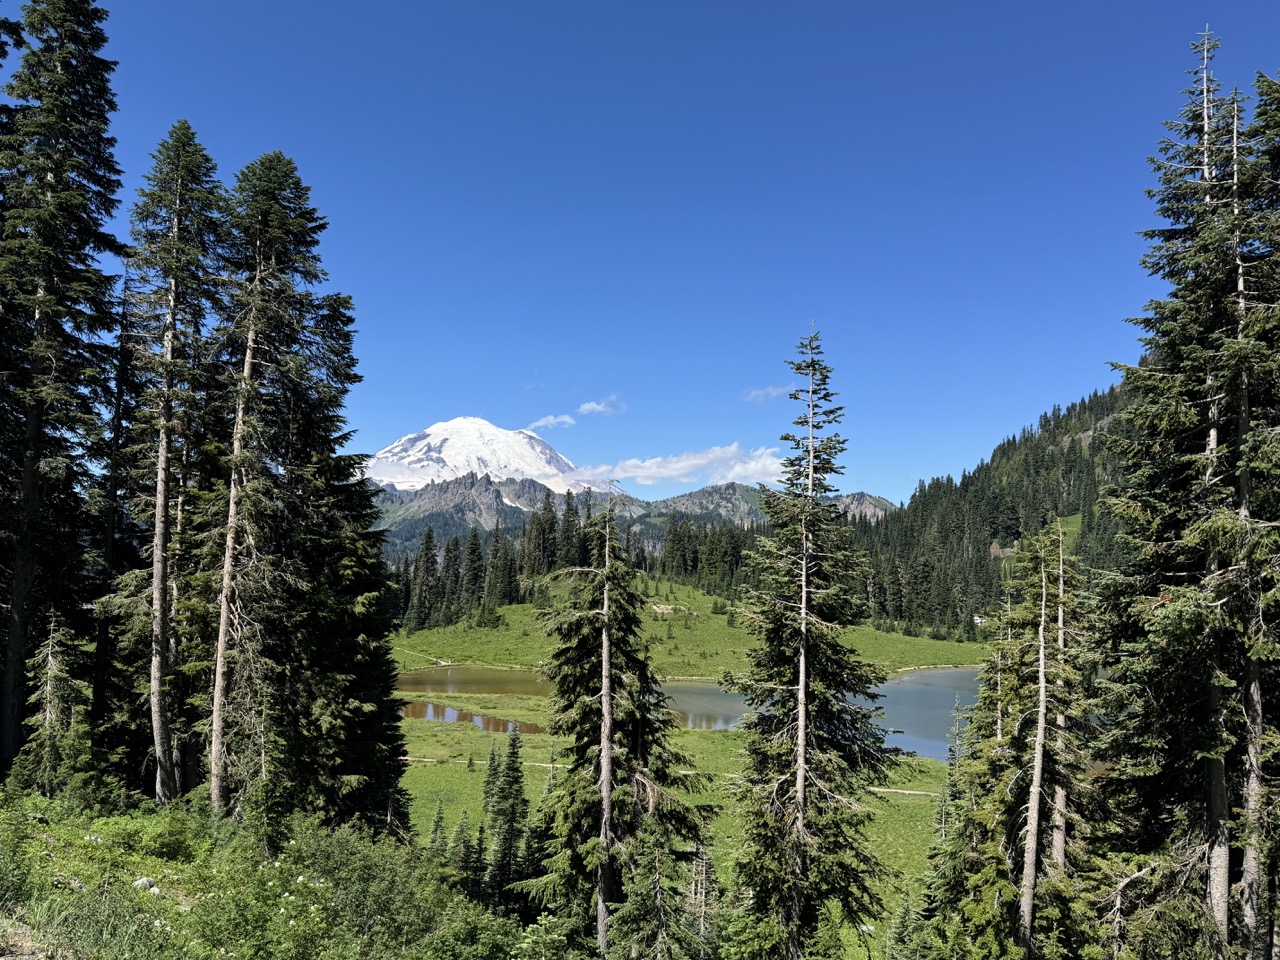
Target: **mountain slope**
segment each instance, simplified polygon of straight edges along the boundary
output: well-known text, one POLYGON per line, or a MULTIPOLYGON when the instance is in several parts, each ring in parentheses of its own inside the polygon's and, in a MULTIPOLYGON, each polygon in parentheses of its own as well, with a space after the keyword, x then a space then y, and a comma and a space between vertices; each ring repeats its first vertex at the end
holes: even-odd
POLYGON ((366 465, 366 477, 380 485, 392 485, 401 490, 418 490, 429 484, 458 479, 470 474, 499 481, 511 478, 535 480, 557 493, 600 489, 600 485, 577 477, 575 465, 530 430, 506 430, 477 417, 461 417, 437 423, 418 433, 405 436, 377 452, 366 465))
MULTIPOLYGON (((434 530, 438 545, 454 536, 465 538, 472 527, 491 532, 498 525, 509 534, 517 535, 523 528, 528 517, 539 508, 549 493, 558 512, 563 505, 564 495, 535 480, 511 478, 497 481, 471 473, 455 479, 429 483, 415 490, 402 490, 393 486, 383 488, 379 495, 380 521, 378 526, 385 536, 384 553, 392 560, 417 552, 424 531, 429 526, 434 530)), ((648 505, 625 494, 585 490, 574 494, 580 508, 589 501, 597 508, 611 500, 617 515, 625 519, 635 519, 646 514, 648 505)))
POLYGON ((1116 519, 1097 507, 1101 490, 1119 478, 1118 464, 1098 438, 1126 406, 1123 391, 1112 388, 1041 416, 1037 427, 1028 427, 999 444, 988 458, 956 479, 949 476, 921 482, 905 508, 888 513, 880 522, 855 524, 854 543, 868 555, 869 582, 865 585, 875 619, 939 637, 961 637, 973 634, 976 622, 1004 601, 1006 557, 1016 551, 1023 538, 1039 534, 1054 517, 1079 517, 1073 549, 1090 569, 1111 569, 1116 561, 1116 519))
MULTIPOLYGON (((765 523, 757 488, 739 483, 718 484, 649 504, 616 490, 602 490, 594 481, 579 477, 573 464, 530 430, 504 430, 478 417, 459 417, 404 437, 379 451, 366 465, 366 477, 383 488, 379 499, 387 556, 397 558, 415 553, 425 528, 433 528, 438 544, 454 536, 465 537, 473 526, 490 532, 497 525, 515 535, 550 491, 558 513, 568 492, 572 491, 580 505, 612 503, 617 515, 638 524, 635 534, 655 549, 661 542, 668 518, 677 516, 698 522, 726 522, 739 527, 765 523)), ((895 507, 888 500, 865 493, 853 493, 836 498, 849 519, 878 520, 895 507)))

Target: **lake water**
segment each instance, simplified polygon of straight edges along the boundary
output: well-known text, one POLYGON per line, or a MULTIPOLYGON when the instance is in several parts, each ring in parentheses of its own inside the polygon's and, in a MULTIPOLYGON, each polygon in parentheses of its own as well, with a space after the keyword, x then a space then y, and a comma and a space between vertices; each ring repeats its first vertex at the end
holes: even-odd
MULTIPOLYGON (((954 708, 974 704, 977 692, 977 670, 964 668, 928 669, 895 675, 879 688, 880 725, 887 730, 887 744, 927 757, 945 761, 954 708)), ((535 672, 473 666, 455 666, 408 672, 400 675, 399 690, 428 696, 433 693, 499 695, 549 696, 553 688, 535 672)), ((704 730, 731 729, 747 710, 743 697, 706 682, 668 681, 662 687, 672 701, 671 705, 685 727, 704 730)), ((405 706, 404 716, 447 722, 471 722, 489 732, 507 732, 511 726, 507 721, 415 698, 405 706)), ((533 724, 521 724, 522 732, 543 732, 533 724)))

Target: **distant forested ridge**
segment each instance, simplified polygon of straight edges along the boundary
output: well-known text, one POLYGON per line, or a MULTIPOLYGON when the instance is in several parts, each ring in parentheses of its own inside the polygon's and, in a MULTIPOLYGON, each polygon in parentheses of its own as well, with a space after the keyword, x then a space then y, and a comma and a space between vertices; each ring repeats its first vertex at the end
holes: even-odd
MULTIPOLYGON (((386 553, 400 581, 402 622, 410 629, 452 623, 477 613, 491 620, 485 597, 505 596, 504 603, 535 600, 538 576, 571 564, 583 551, 571 541, 580 540, 592 513, 611 509, 624 533, 624 547, 636 572, 691 586, 730 601, 749 580, 747 560, 759 537, 769 531, 767 516, 760 507, 761 488, 735 483, 714 485, 660 501, 647 502, 625 495, 594 492, 555 494, 535 480, 500 480, 470 474, 412 491, 380 490, 380 523, 386 535, 386 553), (465 557, 496 580, 462 576, 465 557), (424 600, 424 591, 433 592, 434 600, 424 600), (437 612, 424 618, 425 609, 437 612)), ((829 497, 845 521, 879 518, 895 508, 888 500, 861 492, 829 497)))
MULTIPOLYGON (((1072 550, 1090 571, 1113 569, 1118 562, 1116 520, 1098 507, 1103 490, 1120 479, 1116 459, 1101 440, 1125 405, 1125 391, 1114 386, 1043 414, 1037 423, 1006 439, 984 460, 957 480, 949 476, 921 482, 906 505, 897 509, 888 501, 863 493, 833 496, 850 528, 851 544, 868 558, 857 577, 875 621, 887 628, 947 638, 974 638, 978 623, 1003 604, 1010 559, 1023 541, 1042 532, 1051 518, 1067 517, 1072 550)), ((655 503, 594 493, 569 495, 571 513, 612 503, 638 571, 663 576, 731 600, 744 582, 745 559, 768 524, 759 507, 759 488, 726 483, 655 503)), ((468 476, 411 492, 382 491, 380 497, 382 524, 388 528, 389 552, 406 584, 428 527, 440 561, 451 538, 463 545, 475 528, 488 556, 496 530, 518 556, 534 556, 541 548, 539 526, 559 525, 566 509, 565 495, 553 495, 537 482, 468 476)), ((517 568, 526 574, 547 562, 517 560, 517 568)))
MULTIPOLYGON (((1127 367, 1096 472, 1083 467, 1072 433, 1060 434, 1047 459, 1040 439, 1007 452, 1020 496, 1002 503, 1000 537, 1024 537, 1007 578, 1008 599, 994 629, 978 702, 957 742, 931 854, 932 873, 898 913, 886 952, 894 959, 1081 957, 1274 960, 1280 953, 1280 847, 1276 845, 1280 658, 1280 257, 1280 79, 1258 73, 1252 97, 1224 88, 1214 72, 1217 39, 1207 32, 1196 39, 1184 102, 1153 157, 1156 225, 1143 232, 1150 245, 1141 265, 1166 286, 1138 320, 1145 349, 1141 362, 1127 367), (1070 511, 1081 512, 1079 553, 1112 570, 1103 577, 1072 556, 1070 511), (1105 481, 1100 512, 1090 509, 1093 481, 1105 481), (1030 537, 1050 509, 1068 516, 1030 537)), ((988 499, 1001 491, 1000 462, 992 461, 993 480, 976 485, 988 499)), ((1107 412, 1101 407, 1071 429, 1101 427, 1107 412)), ((970 513, 978 539, 992 535, 982 512, 970 513)), ((955 552, 938 560, 962 565, 966 554, 955 552)))
MULTIPOLYGON (((874 620, 884 627, 941 637, 974 638, 977 625, 1004 604, 1011 557, 1026 539, 1039 535, 1055 518, 1066 517, 1071 550, 1092 573, 1115 568, 1120 561, 1116 519, 1099 507, 1103 491, 1120 480, 1119 463, 1101 437, 1120 428, 1116 416, 1126 408, 1123 388, 1114 387, 1043 414, 1037 423, 1010 437, 958 481, 950 477, 922 481, 904 508, 865 494, 832 496, 847 524, 851 545, 867 559, 854 575, 874 620)), ((635 568, 731 600, 750 582, 746 560, 760 536, 769 533, 767 519, 758 508, 760 489, 727 483, 652 504, 622 496, 614 501, 635 568)), ((528 587, 531 572, 556 568, 556 552, 546 545, 564 535, 565 510, 570 512, 568 531, 580 529, 582 509, 600 508, 601 495, 555 496, 534 481, 493 481, 466 477, 423 492, 382 495, 383 516, 399 543, 408 531, 430 527, 438 561, 448 564, 446 544, 456 538, 460 549, 473 531, 480 537, 486 557, 492 553, 494 536, 507 539, 528 587), (494 504, 493 512, 457 509, 476 491, 494 504), (541 491, 543 501, 536 510, 511 506, 510 498, 518 492, 526 503, 541 491), (480 522, 474 527, 462 522, 468 515, 480 522), (431 512, 412 505, 431 503, 431 512)), ((418 553, 401 548, 401 581, 408 584, 418 553)))
POLYGON ((864 585, 874 620, 939 637, 973 636, 977 619, 987 617, 1004 602, 1007 560, 1026 539, 1040 534, 1053 517, 1079 518, 1072 549, 1089 566, 1105 568, 1116 564, 1116 520, 1098 508, 1101 491, 1119 478, 1117 459, 1099 439, 1125 405, 1125 392, 1113 387, 1042 415, 1037 424, 1002 442, 985 461, 956 480, 949 476, 921 482, 905 508, 889 512, 877 521, 856 519, 853 529, 854 544, 869 558, 864 585))

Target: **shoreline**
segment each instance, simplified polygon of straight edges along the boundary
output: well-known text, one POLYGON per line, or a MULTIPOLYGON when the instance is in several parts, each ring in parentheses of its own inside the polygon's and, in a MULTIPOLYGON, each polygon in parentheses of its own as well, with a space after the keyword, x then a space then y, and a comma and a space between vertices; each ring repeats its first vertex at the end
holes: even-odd
MULTIPOLYGON (((409 673, 425 670, 447 669, 455 667, 466 668, 479 668, 536 673, 540 669, 536 666, 523 666, 511 664, 498 664, 475 661, 442 661, 427 666, 397 669, 397 677, 409 673)), ((886 673, 889 679, 899 675, 921 671, 953 669, 978 670, 982 669, 983 663, 970 664, 926 664, 901 667, 886 673)), ((719 684, 720 677, 714 676, 695 676, 674 675, 660 677, 661 682, 719 684)))

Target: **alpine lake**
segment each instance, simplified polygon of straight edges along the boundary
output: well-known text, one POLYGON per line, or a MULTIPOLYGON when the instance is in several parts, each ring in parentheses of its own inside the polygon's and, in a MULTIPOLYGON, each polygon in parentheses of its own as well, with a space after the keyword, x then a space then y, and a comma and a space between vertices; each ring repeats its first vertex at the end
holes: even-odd
MULTIPOLYGON (((886 744, 921 757, 946 761, 957 710, 974 704, 977 694, 977 669, 952 667, 914 670, 896 673, 877 689, 879 724, 886 732, 886 744)), ((449 665, 401 673, 398 690, 409 698, 403 709, 404 717, 451 723, 470 723, 489 733, 509 733, 514 722, 439 701, 461 696, 550 697, 552 687, 537 671, 468 665, 449 665)), ((747 709, 744 698, 710 682, 672 680, 662 684, 672 710, 685 728, 699 730, 729 730, 737 726, 747 709)), ((538 724, 520 723, 521 733, 544 733, 538 724)))

